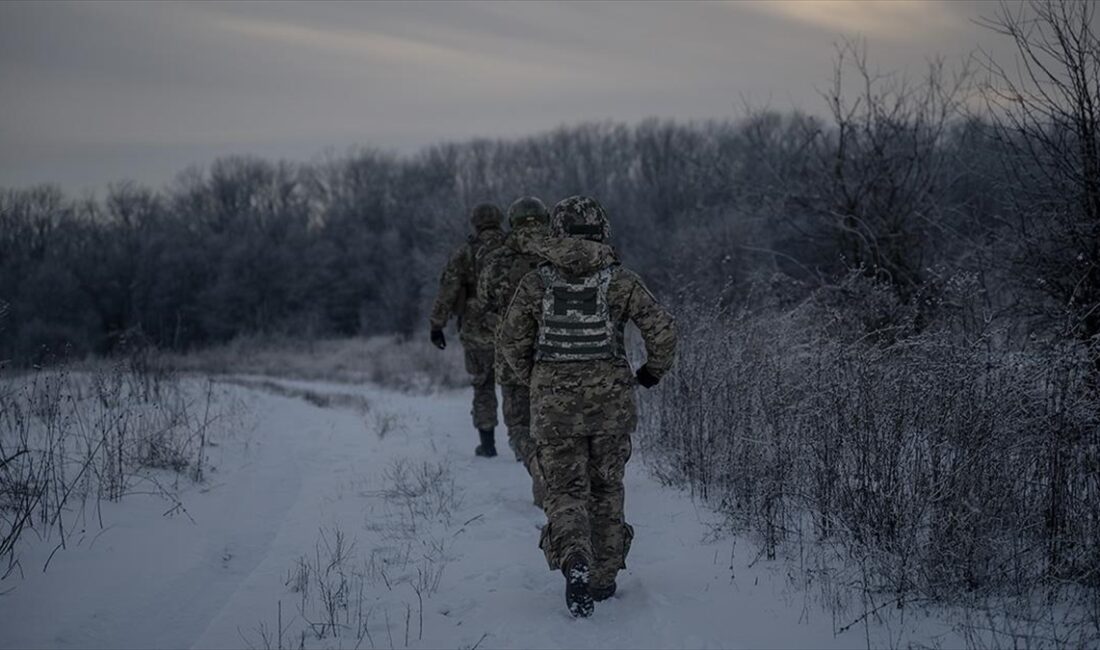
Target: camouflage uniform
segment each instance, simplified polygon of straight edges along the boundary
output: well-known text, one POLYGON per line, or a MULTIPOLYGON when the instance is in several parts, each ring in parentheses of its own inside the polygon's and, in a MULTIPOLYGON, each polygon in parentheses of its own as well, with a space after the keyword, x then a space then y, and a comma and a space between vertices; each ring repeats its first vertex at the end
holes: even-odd
MULTIPOLYGON (((533 237, 546 237, 548 214, 541 201, 532 197, 524 197, 516 201, 509 210, 509 218, 512 229, 501 246, 488 255, 479 278, 477 291, 483 314, 495 331, 501 318, 522 278, 544 261, 538 255, 525 251, 523 242, 533 237)), ((498 353, 495 362, 496 380, 501 385, 503 414, 511 448, 531 476, 534 502, 541 507, 545 493, 543 480, 536 462, 536 447, 530 433, 530 395, 528 387, 519 379, 498 353)))
MULTIPOLYGON (((634 531, 623 519, 623 476, 631 451, 630 435, 638 423, 633 392, 636 382, 624 352, 624 328, 627 321, 635 322, 644 340, 648 359, 637 375, 659 379, 670 367, 674 358, 676 338, 674 321, 635 273, 620 266, 614 250, 605 244, 609 231, 602 208, 592 200, 575 196, 556 205, 552 215, 551 232, 568 236, 527 241, 527 248, 549 262, 522 279, 497 333, 498 352, 520 380, 529 385, 532 404, 532 434, 538 446, 537 460, 545 477, 547 492, 544 508, 548 521, 539 541, 551 568, 563 568, 566 560, 581 556, 591 567, 592 589, 613 587, 616 574, 623 566, 634 531), (606 277, 600 300, 604 300, 611 332, 606 347, 582 347, 587 336, 574 337, 574 343, 546 343, 547 317, 548 279, 556 274, 568 278, 606 277), (543 351, 598 353, 607 348, 606 358, 572 361, 567 353, 554 360, 539 359, 543 351), (590 223, 569 227, 570 217, 590 223)), ((554 340, 570 340, 561 334, 554 340)))
POLYGON ((472 414, 475 429, 492 431, 497 424, 497 402, 494 374, 494 333, 492 327, 487 323, 476 299, 478 271, 489 254, 503 243, 504 235, 501 229, 502 213, 495 205, 483 204, 474 208, 471 221, 476 231, 451 257, 441 276, 440 287, 430 317, 431 330, 442 330, 453 313, 457 317, 461 342, 464 348, 466 369, 470 375, 474 391, 472 414))

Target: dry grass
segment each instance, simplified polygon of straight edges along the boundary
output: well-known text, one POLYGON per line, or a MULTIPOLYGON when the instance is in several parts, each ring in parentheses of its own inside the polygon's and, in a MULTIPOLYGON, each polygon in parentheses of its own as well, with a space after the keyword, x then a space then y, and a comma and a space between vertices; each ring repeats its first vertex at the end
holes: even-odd
POLYGON ((30 372, 0 372, 0 581, 20 572, 19 541, 26 533, 57 544, 58 549, 64 548, 71 533, 89 524, 89 517, 100 514, 100 500, 117 501, 136 491, 157 493, 172 505, 166 514, 187 513, 177 496, 182 478, 201 482, 207 468, 204 452, 215 424, 228 414, 229 404, 211 383, 181 379, 160 365, 154 356, 141 353, 94 365, 86 363, 77 373, 64 366, 30 372))
POLYGON ((300 556, 287 571, 285 585, 295 605, 285 612, 281 599, 275 607, 275 622, 261 621, 249 631, 241 631, 242 642, 250 648, 323 647, 407 647, 423 639, 425 608, 439 588, 450 559, 450 543, 471 521, 460 524, 452 517, 462 505, 462 488, 456 484, 448 459, 431 462, 415 462, 406 458, 397 458, 384 470, 379 490, 362 493, 375 504, 364 530, 348 532, 339 526, 321 529, 312 551, 300 556))

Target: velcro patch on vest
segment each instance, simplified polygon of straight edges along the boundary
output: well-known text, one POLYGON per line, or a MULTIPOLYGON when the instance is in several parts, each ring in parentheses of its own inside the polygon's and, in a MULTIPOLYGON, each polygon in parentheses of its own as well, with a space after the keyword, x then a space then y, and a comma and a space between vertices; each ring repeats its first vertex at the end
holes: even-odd
POLYGON ((554 315, 566 315, 569 310, 575 310, 586 315, 596 315, 598 308, 598 296, 596 287, 587 288, 578 290, 564 287, 553 287, 554 301, 554 315))

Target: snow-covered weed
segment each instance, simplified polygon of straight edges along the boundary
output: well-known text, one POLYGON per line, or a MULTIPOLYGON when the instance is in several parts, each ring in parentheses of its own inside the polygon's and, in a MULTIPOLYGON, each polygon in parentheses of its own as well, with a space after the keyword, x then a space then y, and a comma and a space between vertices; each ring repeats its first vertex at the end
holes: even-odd
MULTIPOLYGON (((415 463, 399 457, 383 472, 381 489, 364 494, 378 503, 359 537, 351 537, 339 526, 321 530, 312 554, 301 556, 287 572, 286 587, 298 600, 296 616, 287 623, 276 622, 277 635, 265 621, 242 637, 250 647, 279 648, 286 639, 295 639, 302 645, 343 644, 344 638, 358 646, 408 647, 411 641, 422 639, 425 602, 437 592, 448 564, 450 543, 463 527, 453 525, 453 515, 461 505, 462 495, 447 461, 415 463)), ((277 607, 281 618, 282 604, 277 607)))
POLYGON ((423 461, 414 465, 404 458, 398 458, 385 470, 384 477, 387 487, 381 491, 381 496, 392 506, 398 517, 411 534, 416 534, 418 524, 433 524, 439 522, 449 526, 452 514, 461 504, 461 496, 448 463, 423 461))
POLYGON ((322 528, 316 550, 315 562, 312 572, 323 618, 319 621, 309 623, 319 638, 324 638, 326 629, 331 630, 333 635, 337 635, 337 625, 348 623, 348 616, 350 612, 351 592, 353 581, 362 579, 362 574, 352 570, 350 565, 355 549, 355 541, 349 542, 341 529, 335 527, 327 534, 322 528))
POLYGON ((394 412, 386 410, 376 410, 371 415, 371 420, 372 428, 380 440, 385 438, 390 434, 405 430, 405 426, 400 415, 394 412))
POLYGON ((308 599, 312 572, 311 565, 307 560, 306 556, 299 556, 294 565, 288 572, 286 580, 284 584, 292 593, 301 594, 303 599, 308 599))
POLYGON ((202 480, 208 432, 213 422, 226 412, 210 388, 186 384, 145 352, 75 373, 64 367, 0 376, 0 561, 6 564, 0 579, 8 577, 18 566, 18 541, 25 532, 56 541, 59 549, 64 548, 73 529, 86 527, 87 506, 102 500, 116 501, 140 487, 169 499, 172 513, 186 511, 176 495, 180 476, 202 480))

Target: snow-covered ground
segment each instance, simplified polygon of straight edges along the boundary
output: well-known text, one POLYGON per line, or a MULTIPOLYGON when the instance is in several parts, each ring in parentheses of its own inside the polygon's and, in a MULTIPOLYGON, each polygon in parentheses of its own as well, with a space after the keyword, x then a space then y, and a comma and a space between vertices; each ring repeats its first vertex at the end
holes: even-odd
POLYGON ((6 580, 0 602, 0 647, 199 648, 287 646, 326 647, 533 647, 537 648, 796 647, 830 648, 918 644, 956 646, 961 642, 935 621, 908 621, 907 626, 857 625, 837 637, 833 617, 815 604, 814 595, 792 587, 782 562, 757 561, 752 543, 713 533, 712 516, 683 495, 657 485, 637 457, 630 464, 627 479, 627 516, 637 534, 615 598, 598 605, 592 619, 573 620, 564 606, 562 576, 549 570, 536 543, 543 514, 531 504, 528 478, 497 433, 502 456, 488 460, 474 457, 467 391, 418 397, 369 387, 252 378, 231 385, 231 393, 242 398, 249 414, 244 425, 214 441, 207 480, 182 492, 186 513, 165 514, 166 504, 155 496, 134 495, 103 506, 104 531, 92 526, 41 570, 53 546, 31 544, 21 553, 25 577, 6 580), (337 627, 326 626, 325 601, 337 627))

